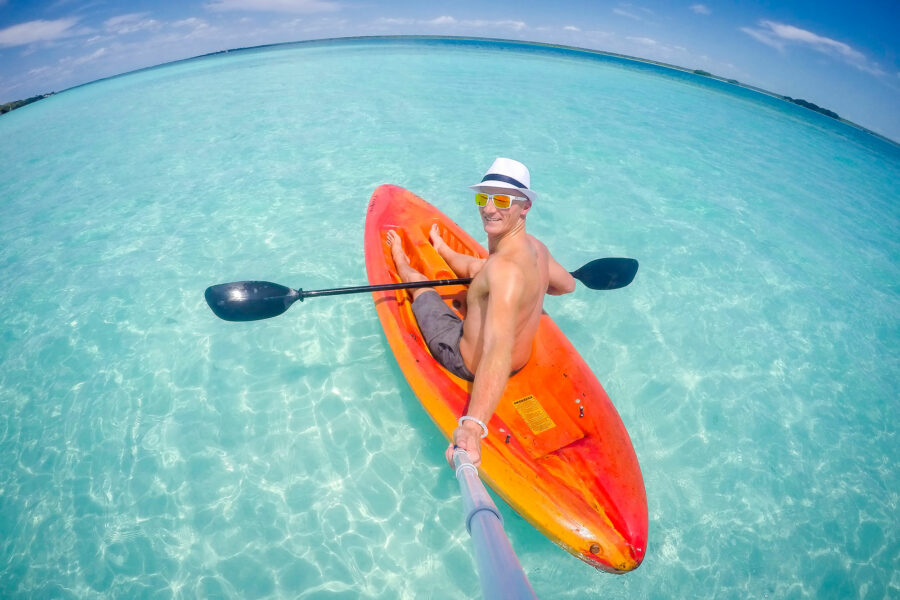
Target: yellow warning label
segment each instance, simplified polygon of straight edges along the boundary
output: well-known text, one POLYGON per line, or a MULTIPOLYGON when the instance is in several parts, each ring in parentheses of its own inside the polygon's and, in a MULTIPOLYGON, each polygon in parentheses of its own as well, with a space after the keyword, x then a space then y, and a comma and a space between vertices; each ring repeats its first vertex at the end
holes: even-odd
POLYGON ((515 401, 513 403, 517 411, 534 434, 539 434, 557 426, 539 402, 532 394, 526 397, 515 401))

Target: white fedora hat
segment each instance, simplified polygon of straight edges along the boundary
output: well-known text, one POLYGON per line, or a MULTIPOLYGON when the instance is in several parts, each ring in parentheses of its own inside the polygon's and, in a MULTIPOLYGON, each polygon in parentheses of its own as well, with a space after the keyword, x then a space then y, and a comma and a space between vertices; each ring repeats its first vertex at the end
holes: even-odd
POLYGON ((477 191, 488 188, 504 188, 517 191, 532 201, 537 197, 537 193, 530 189, 530 174, 528 168, 522 163, 512 159, 504 158, 496 158, 484 176, 481 182, 468 187, 477 191))

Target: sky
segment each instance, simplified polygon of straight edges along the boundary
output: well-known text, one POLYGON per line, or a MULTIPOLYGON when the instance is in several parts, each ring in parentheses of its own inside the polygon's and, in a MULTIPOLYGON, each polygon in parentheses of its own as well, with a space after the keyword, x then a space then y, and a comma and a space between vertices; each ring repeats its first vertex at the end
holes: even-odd
POLYGON ((379 35, 445 35, 499 38, 561 44, 628 55, 705 71, 788 96, 805 99, 875 132, 900 142, 900 0, 869 1, 793 0, 716 2, 563 0, 193 0, 0 0, 0 103, 31 97, 141 68, 226 49, 322 38, 379 35))

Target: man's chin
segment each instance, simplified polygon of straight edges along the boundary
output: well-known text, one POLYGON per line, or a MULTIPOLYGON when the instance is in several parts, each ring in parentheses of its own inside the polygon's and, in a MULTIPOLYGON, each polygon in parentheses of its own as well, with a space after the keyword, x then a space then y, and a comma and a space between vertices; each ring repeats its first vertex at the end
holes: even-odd
POLYGON ((487 221, 483 220, 483 228, 486 232, 490 233, 492 230, 495 231, 500 227, 500 221, 487 221))

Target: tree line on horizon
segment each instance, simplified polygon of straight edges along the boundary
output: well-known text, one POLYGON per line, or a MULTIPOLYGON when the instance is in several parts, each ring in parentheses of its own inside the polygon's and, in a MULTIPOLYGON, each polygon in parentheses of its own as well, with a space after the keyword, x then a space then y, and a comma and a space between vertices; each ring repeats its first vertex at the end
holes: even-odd
MULTIPOLYGON (((802 99, 795 99, 788 96, 778 95, 777 96, 787 101, 817 112, 838 120, 842 120, 838 114, 834 112, 802 99)), ((715 79, 720 79, 732 84, 743 85, 739 81, 732 79, 725 79, 712 74, 703 70, 696 69, 692 71, 694 74, 715 79)))
POLYGON ((50 92, 50 93, 38 95, 24 100, 18 100, 0 105, 0 115, 4 114, 10 111, 53 95, 56 92, 50 92))

